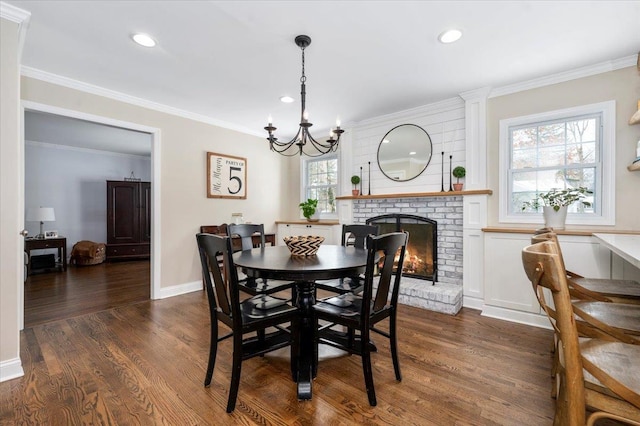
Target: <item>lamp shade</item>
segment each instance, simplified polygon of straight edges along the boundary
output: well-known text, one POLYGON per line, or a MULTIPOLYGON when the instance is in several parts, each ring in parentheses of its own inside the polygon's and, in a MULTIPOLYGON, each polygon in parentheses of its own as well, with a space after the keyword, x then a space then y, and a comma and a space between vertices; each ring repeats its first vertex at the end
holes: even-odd
POLYGON ((54 208, 50 207, 40 207, 36 208, 27 208, 26 219, 27 221, 42 222, 55 221, 55 215, 54 208))

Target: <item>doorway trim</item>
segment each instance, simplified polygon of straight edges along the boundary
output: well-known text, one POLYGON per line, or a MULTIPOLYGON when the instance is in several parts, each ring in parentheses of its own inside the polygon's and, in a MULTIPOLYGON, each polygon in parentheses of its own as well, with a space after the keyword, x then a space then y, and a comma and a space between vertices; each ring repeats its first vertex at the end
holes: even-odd
MULTIPOLYGON (((19 205, 24 205, 25 199, 25 184, 24 180, 25 166, 25 111, 34 111, 48 113, 122 128, 151 134, 152 139, 151 146, 151 166, 152 174, 151 197, 151 217, 150 300, 161 298, 160 290, 161 276, 160 260, 161 256, 161 162, 161 129, 139 124, 86 113, 45 104, 21 100, 21 121, 20 172, 19 205)), ((24 330, 24 284, 19 282, 19 329, 24 330)), ((24 219, 22 219, 22 229, 24 229, 24 219)))

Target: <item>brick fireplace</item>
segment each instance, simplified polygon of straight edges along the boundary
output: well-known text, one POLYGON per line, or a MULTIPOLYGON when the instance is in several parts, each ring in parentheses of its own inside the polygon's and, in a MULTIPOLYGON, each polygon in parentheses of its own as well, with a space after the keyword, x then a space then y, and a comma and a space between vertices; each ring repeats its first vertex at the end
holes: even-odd
POLYGON ((353 222, 364 224, 369 220, 378 216, 401 215, 417 216, 437 222, 436 240, 434 257, 436 266, 433 276, 434 283, 405 274, 402 279, 399 299, 401 303, 450 314, 456 314, 462 306, 462 294, 463 218, 463 201, 461 196, 446 196, 442 197, 389 198, 379 199, 353 199, 353 222))

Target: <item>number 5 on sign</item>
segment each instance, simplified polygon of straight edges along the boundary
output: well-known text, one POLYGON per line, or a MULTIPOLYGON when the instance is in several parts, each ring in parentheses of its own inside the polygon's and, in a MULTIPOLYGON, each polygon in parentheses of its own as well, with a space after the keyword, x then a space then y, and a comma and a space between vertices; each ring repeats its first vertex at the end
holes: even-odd
POLYGON ((246 199, 246 183, 247 163, 246 158, 232 156, 209 152, 207 152, 207 198, 223 198, 246 199))

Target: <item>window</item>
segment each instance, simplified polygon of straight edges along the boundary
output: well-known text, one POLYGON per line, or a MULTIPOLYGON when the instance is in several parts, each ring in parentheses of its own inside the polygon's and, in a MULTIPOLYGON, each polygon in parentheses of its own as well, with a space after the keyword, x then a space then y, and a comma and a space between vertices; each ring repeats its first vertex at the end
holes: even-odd
POLYGON ((304 199, 318 199, 318 207, 320 212, 323 217, 337 217, 336 204, 336 196, 338 188, 338 160, 337 156, 323 156, 323 157, 308 159, 304 160, 304 172, 305 182, 303 196, 304 199))
POLYGON ((567 224, 614 224, 614 203, 615 185, 613 164, 615 143, 614 130, 615 102, 608 102, 512 119, 502 120, 500 124, 501 163, 500 176, 501 197, 500 222, 542 223, 541 211, 522 210, 523 203, 536 198, 536 194, 556 188, 560 189, 586 187, 592 192, 586 200, 592 204, 589 208, 577 202, 568 208, 567 224))

